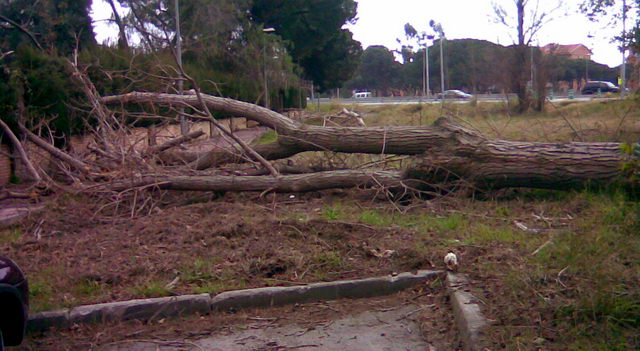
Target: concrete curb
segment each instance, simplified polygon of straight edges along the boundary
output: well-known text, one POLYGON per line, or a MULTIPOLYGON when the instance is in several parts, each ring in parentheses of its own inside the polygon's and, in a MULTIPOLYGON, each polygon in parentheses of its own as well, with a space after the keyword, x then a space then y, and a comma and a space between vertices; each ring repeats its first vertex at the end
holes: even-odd
POLYGON ((479 351, 483 350, 482 343, 484 336, 484 330, 488 325, 487 319, 482 315, 479 305, 474 302, 478 300, 468 291, 469 283, 465 275, 459 274, 447 273, 447 287, 461 341, 462 341, 464 351, 479 351))
POLYGON ((386 295, 400 291, 425 281, 436 278, 442 272, 423 270, 416 273, 402 273, 395 276, 354 280, 350 280, 311 284, 303 286, 281 287, 262 288, 246 290, 224 292, 212 298, 211 306, 213 311, 223 311, 235 308, 244 308, 267 307, 296 303, 344 298, 361 298, 386 295))
POLYGON ((69 309, 36 313, 29 318, 27 330, 31 332, 43 331, 53 327, 66 328, 76 324, 116 322, 134 319, 148 319, 176 317, 199 313, 204 314, 214 311, 223 311, 235 309, 265 307, 304 302, 345 298, 359 298, 388 295, 441 276, 442 272, 423 270, 416 273, 403 273, 393 276, 355 280, 349 280, 312 284, 300 286, 261 288, 224 292, 212 297, 208 294, 191 295, 124 301, 80 306, 69 309))

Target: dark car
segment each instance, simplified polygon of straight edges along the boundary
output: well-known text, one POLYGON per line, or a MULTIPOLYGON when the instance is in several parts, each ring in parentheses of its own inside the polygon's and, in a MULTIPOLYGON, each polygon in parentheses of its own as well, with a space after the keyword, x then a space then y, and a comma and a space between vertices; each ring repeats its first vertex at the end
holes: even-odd
POLYGON ((613 83, 604 81, 588 81, 581 91, 581 94, 586 95, 595 94, 599 92, 604 93, 611 92, 616 93, 620 92, 619 87, 615 86, 613 83))
POLYGON ((27 280, 24 274, 14 262, 6 257, 0 256, 0 351, 4 350, 4 346, 15 346, 20 344, 24 338, 28 314, 28 285, 27 280))

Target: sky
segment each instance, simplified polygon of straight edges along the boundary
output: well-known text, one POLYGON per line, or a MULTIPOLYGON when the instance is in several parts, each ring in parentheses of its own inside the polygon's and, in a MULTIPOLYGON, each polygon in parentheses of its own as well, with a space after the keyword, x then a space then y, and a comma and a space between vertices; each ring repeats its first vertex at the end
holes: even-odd
MULTIPOLYGON (((432 33, 427 23, 431 20, 442 24, 447 39, 462 39, 467 38, 482 39, 508 46, 514 42, 515 30, 504 25, 495 23, 494 19, 492 3, 496 2, 513 14, 515 9, 514 0, 357 0, 358 4, 358 19, 355 24, 346 26, 354 33, 354 38, 362 43, 363 48, 373 45, 384 45, 391 49, 400 49, 396 39, 404 39, 404 24, 410 23, 420 32, 425 31, 432 33)), ((552 13, 552 20, 542 27, 541 31, 533 38, 533 44, 542 46, 549 43, 568 44, 584 44, 593 51, 592 60, 612 66, 618 66, 622 60, 621 53, 610 39, 622 31, 621 24, 612 25, 604 23, 589 22, 583 14, 578 13, 578 5, 584 0, 565 0, 563 8, 552 13)), ((117 29, 103 20, 111 17, 111 9, 107 3, 102 0, 95 0, 93 8, 94 30, 99 42, 117 36, 117 29)), ((529 0, 530 5, 538 2, 542 11, 556 4, 558 0, 529 0)))

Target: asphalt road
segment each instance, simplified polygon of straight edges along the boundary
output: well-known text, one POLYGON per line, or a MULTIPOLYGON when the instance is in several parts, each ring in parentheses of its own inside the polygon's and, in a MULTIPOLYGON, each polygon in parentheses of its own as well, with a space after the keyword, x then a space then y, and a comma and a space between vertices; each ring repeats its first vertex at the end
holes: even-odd
MULTIPOLYGON (((309 105, 318 104, 338 103, 343 104, 381 105, 402 104, 411 104, 428 103, 433 104, 442 103, 442 99, 429 99, 421 97, 374 97, 372 98, 363 98, 355 99, 351 98, 345 99, 338 99, 322 98, 308 101, 309 105)), ((596 99, 609 99, 592 95, 580 95, 570 99, 568 96, 559 96, 549 99, 553 102, 570 101, 582 101, 580 102, 590 101, 596 99)), ((506 101, 505 95, 477 95, 477 101, 482 102, 501 102, 506 101)), ((468 103, 473 100, 451 99, 446 99, 444 103, 468 103)))

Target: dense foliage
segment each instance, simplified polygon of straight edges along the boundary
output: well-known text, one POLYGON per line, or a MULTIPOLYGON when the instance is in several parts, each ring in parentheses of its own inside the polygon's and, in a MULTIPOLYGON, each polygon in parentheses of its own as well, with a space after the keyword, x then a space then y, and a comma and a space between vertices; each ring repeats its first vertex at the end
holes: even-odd
MULTIPOLYGON (((113 10, 112 20, 119 28, 118 42, 96 43, 90 14, 93 0, 54 0, 46 1, 14 0, 0 3, 0 114, 14 126, 17 119, 33 127, 45 121, 58 137, 81 131, 84 126, 92 123, 83 118, 84 97, 73 78, 69 65, 75 54, 101 94, 121 93, 133 90, 162 91, 176 91, 175 78, 179 76, 174 51, 176 44, 176 0, 107 0, 113 10)), ((355 22, 356 4, 353 0, 313 1, 309 0, 265 1, 230 0, 179 0, 183 67, 205 92, 251 102, 266 103, 265 91, 268 87, 270 107, 277 109, 304 106, 310 85, 301 79, 312 79, 319 90, 339 87, 352 76, 361 59, 362 47, 342 25, 355 22), (269 26, 275 28, 275 32, 265 31, 269 26)))

